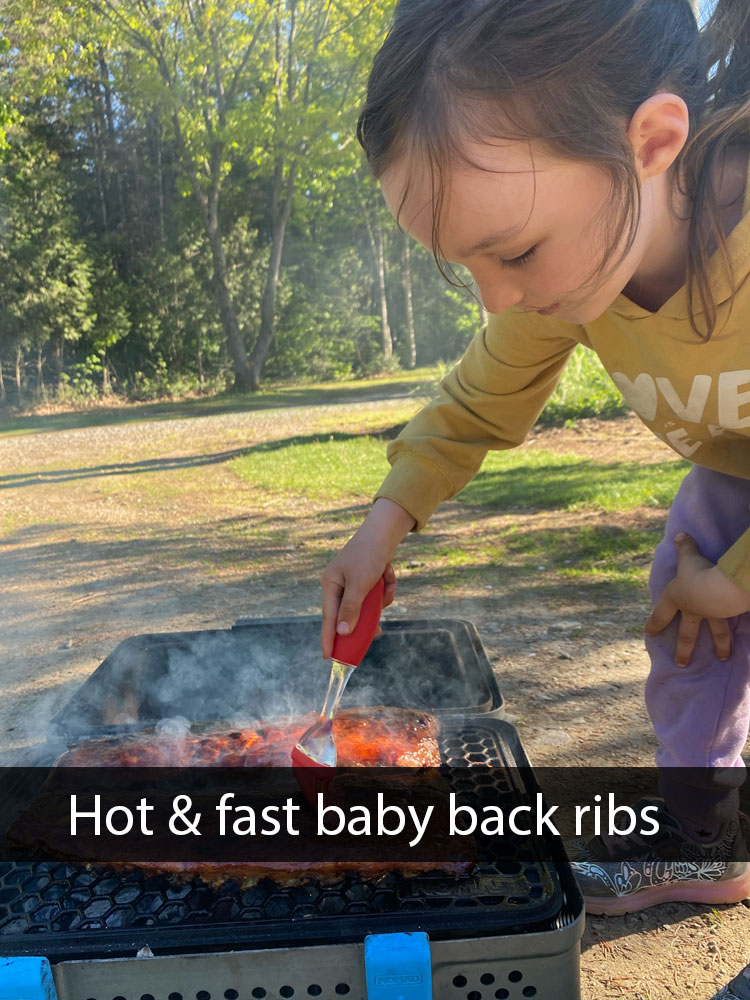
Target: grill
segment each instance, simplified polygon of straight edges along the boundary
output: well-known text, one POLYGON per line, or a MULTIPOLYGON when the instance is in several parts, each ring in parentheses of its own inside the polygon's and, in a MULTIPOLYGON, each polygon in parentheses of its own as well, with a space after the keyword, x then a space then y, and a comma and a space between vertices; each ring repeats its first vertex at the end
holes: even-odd
MULTIPOLYGON (((313 882, 283 888, 267 878, 248 890, 230 881, 218 887, 157 876, 56 862, 0 864, 0 953, 11 956, 46 955, 53 964, 59 994, 71 1000, 196 1000, 366 996, 361 944, 368 934, 419 931, 429 934, 435 995, 442 997, 578 1000, 578 944, 582 930, 582 901, 560 843, 548 839, 542 858, 539 844, 517 838, 501 860, 456 879, 436 872, 410 878, 392 874, 369 882, 351 874, 334 886, 313 882)), ((489 794, 494 802, 516 804, 532 791, 521 782, 528 764, 515 729, 502 719, 502 700, 475 631, 466 623, 389 623, 354 676, 359 683, 348 695, 349 704, 394 703, 433 710, 442 717, 441 758, 451 766, 459 800, 478 803, 489 794), (434 681, 445 666, 445 687, 434 681)), ((57 716, 51 731, 56 738, 139 728, 164 714, 161 698, 176 698, 178 710, 200 702, 202 721, 221 719, 222 704, 196 697, 196 685, 216 692, 216 662, 234 692, 242 690, 249 660, 257 683, 251 710, 261 718, 272 699, 290 682, 289 655, 259 654, 262 640, 279 635, 279 624, 306 632, 319 629, 319 621, 251 621, 230 630, 137 637, 119 645, 57 716), (114 708, 127 705, 127 721, 114 725, 114 708), (184 671, 195 655, 203 670, 184 671), (181 675, 183 692, 171 689, 181 675)), ((325 682, 326 666, 308 681, 313 688, 325 682)))
MULTIPOLYGON (((250 722, 283 714, 301 714, 322 703, 328 680, 329 664, 321 658, 319 650, 320 618, 310 617, 242 620, 231 629, 132 636, 118 645, 51 722, 50 735, 68 738, 88 736, 114 725, 119 732, 151 725, 166 716, 182 715, 195 722, 250 722)), ((375 640, 347 686, 341 707, 381 704, 404 706, 445 714, 502 713, 503 699, 476 629, 471 623, 459 620, 440 621, 414 620, 407 622, 383 621, 383 634, 375 640)))

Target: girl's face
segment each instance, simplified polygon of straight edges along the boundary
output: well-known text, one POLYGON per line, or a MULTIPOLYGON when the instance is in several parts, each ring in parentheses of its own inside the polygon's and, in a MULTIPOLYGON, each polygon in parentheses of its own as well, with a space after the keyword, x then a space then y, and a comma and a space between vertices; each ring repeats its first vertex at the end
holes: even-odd
MULTIPOLYGON (((602 168, 553 157, 533 143, 509 142, 496 145, 476 145, 467 149, 472 165, 459 165, 450 172, 440 230, 440 250, 448 261, 469 268, 487 312, 498 313, 512 306, 580 324, 592 321, 604 312, 635 275, 644 258, 654 226, 653 192, 648 184, 644 187, 642 211, 635 243, 617 267, 592 283, 590 279, 601 261, 606 244, 606 226, 611 214, 611 180, 602 168)), ((432 251, 433 213, 429 175, 411 162, 396 161, 382 176, 382 189, 389 208, 409 234, 432 251), (401 205, 407 179, 410 189, 401 205)))

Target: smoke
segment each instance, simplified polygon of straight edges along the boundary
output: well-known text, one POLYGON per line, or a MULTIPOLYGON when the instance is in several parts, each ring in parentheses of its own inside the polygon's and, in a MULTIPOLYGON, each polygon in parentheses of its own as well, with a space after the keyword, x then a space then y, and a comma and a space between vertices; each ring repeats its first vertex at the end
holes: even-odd
MULTIPOLYGON (((304 715, 321 710, 331 665, 319 654, 320 619, 300 617, 291 619, 260 619, 232 629, 137 636, 122 642, 81 687, 53 721, 58 734, 67 737, 86 736, 105 726, 124 732, 158 724, 160 734, 179 742, 194 723, 212 724, 219 728, 252 728, 263 720, 304 715)), ((488 706, 491 694, 479 662, 482 652, 475 635, 463 622, 387 622, 361 665, 354 672, 341 702, 344 707, 384 705, 432 711, 474 712, 488 706)))

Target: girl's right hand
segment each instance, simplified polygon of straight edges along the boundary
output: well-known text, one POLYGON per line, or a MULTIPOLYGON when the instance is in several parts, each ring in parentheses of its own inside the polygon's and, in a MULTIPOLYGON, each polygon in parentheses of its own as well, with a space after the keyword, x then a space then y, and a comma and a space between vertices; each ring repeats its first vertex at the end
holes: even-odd
POLYGON ((355 534, 329 564, 321 575, 323 623, 321 634, 322 655, 327 658, 331 656, 335 634, 351 634, 356 626, 363 600, 381 575, 385 581, 384 608, 393 602, 396 589, 395 573, 391 561, 397 544, 415 525, 414 518, 395 502, 381 497, 376 501, 367 517, 355 534))
MULTIPOLYGON (((324 658, 331 657, 336 633, 347 635, 354 631, 358 620, 363 600, 381 575, 385 583, 383 607, 390 605, 395 597, 396 587, 395 572, 392 563, 387 563, 378 574, 364 573, 362 562, 354 558, 350 564, 343 549, 321 575, 323 622, 321 637, 321 646, 324 658)), ((378 626, 376 635, 381 634, 378 626)))

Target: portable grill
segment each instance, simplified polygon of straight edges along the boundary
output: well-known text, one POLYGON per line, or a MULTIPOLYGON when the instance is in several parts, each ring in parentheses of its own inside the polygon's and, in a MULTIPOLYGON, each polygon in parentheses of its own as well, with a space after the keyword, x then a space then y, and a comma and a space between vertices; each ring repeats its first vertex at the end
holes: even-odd
MULTIPOLYGON (((425 977, 411 966, 395 968, 389 943, 387 971, 379 971, 374 942, 409 941, 431 968, 433 995, 443 998, 579 1000, 579 945, 583 920, 582 901, 559 840, 549 838, 543 857, 537 843, 517 838, 502 860, 455 879, 435 871, 412 878, 393 874, 368 882, 351 873, 335 886, 313 882, 283 888, 267 878, 247 890, 231 881, 213 889, 200 881, 180 882, 138 871, 122 872, 59 862, 0 864, 0 953, 15 957, 47 956, 60 1000, 271 1000, 295 998, 427 997, 425 977)), ((248 719, 263 717, 291 685, 304 688, 303 697, 316 704, 325 683, 326 664, 301 662, 289 649, 312 650, 319 619, 267 619, 240 623, 233 629, 136 637, 120 644, 54 719, 50 734, 54 740, 137 729, 175 712, 203 721, 237 720, 239 703, 248 719)), ((514 728, 502 719, 502 699, 476 632, 467 622, 384 622, 384 633, 355 674, 347 694, 348 704, 387 704, 431 710, 442 719, 440 747, 442 762, 460 769, 459 791, 466 801, 480 801, 489 793, 514 804, 533 789, 518 786, 529 765, 514 728)))

